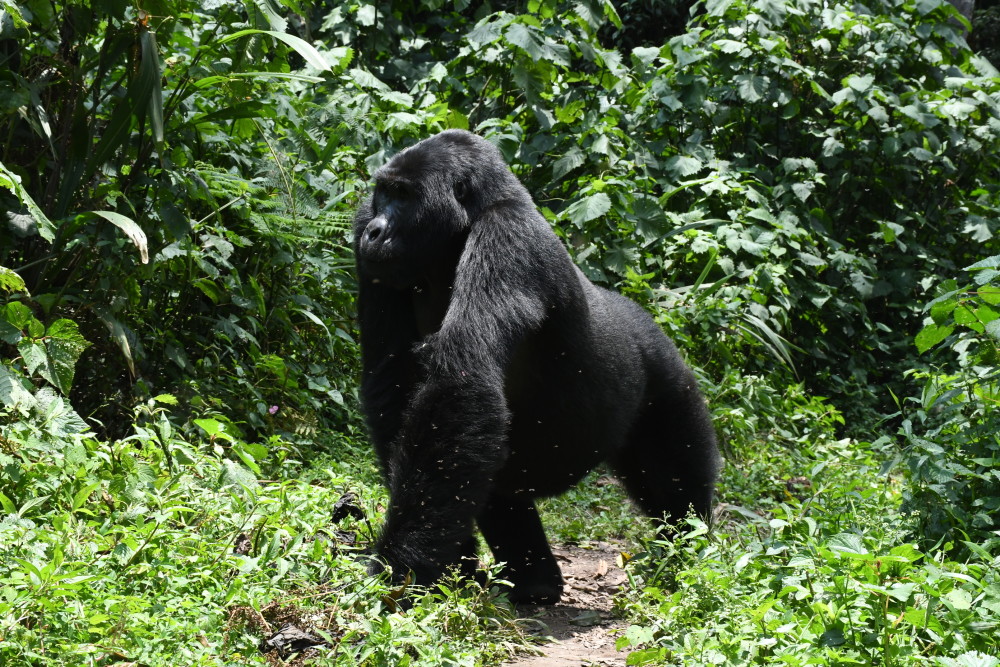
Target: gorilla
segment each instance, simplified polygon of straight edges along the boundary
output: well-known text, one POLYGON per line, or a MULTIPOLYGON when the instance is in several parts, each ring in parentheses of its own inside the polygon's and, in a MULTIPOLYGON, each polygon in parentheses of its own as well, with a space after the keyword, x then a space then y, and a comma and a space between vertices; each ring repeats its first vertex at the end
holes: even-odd
POLYGON ((607 462, 644 513, 676 523, 691 510, 708 519, 719 465, 715 433, 695 378, 673 344, 642 308, 620 295, 595 286, 585 278, 492 143, 466 131, 448 130, 403 150, 374 174, 374 192, 355 215, 354 245, 359 283, 358 308, 363 369, 361 404, 390 496, 385 524, 375 546, 372 574, 389 567, 396 582, 412 574, 417 583, 432 584, 449 566, 475 564, 477 525, 512 586, 513 602, 544 604, 558 602, 564 584, 549 546, 534 501, 567 490, 601 462, 607 462))

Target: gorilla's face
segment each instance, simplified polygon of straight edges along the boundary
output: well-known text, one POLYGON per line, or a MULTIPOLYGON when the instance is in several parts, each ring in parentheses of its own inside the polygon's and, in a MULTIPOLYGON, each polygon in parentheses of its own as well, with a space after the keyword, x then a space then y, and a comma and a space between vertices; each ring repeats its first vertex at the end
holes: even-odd
POLYGON ((443 266, 454 267, 469 230, 469 216, 461 201, 465 188, 462 176, 438 165, 424 164, 419 155, 410 155, 408 150, 396 157, 375 174, 376 185, 372 197, 360 210, 355 221, 355 250, 361 277, 399 289, 405 289, 419 284, 428 273, 436 273, 443 266))

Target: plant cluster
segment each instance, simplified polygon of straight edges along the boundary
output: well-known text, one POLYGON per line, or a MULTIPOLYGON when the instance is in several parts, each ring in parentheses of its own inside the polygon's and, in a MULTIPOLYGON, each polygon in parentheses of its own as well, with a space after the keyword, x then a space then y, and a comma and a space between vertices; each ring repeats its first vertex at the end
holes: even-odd
POLYGON ((899 450, 894 453, 910 473, 911 484, 906 491, 904 507, 915 513, 918 533, 928 542, 947 541, 959 545, 970 539, 977 542, 1000 532, 1000 401, 1000 256, 995 255, 964 268, 971 274, 971 282, 961 286, 952 278, 939 287, 940 294, 924 307, 929 317, 914 341, 921 353, 936 348, 954 359, 950 370, 939 367, 913 371, 913 376, 923 381, 922 391, 900 402, 899 450))
POLYGON ((655 542, 629 564, 632 591, 619 602, 633 624, 617 643, 631 650, 627 664, 813 665, 999 665, 1000 651, 996 630, 1000 625, 1000 540, 965 541, 966 558, 950 559, 933 544, 925 549, 910 541, 912 525, 907 515, 896 512, 897 501, 890 480, 879 482, 877 450, 828 442, 792 456, 801 464, 814 461, 809 487, 788 493, 763 516, 738 505, 729 506, 729 517, 711 532, 697 522, 670 542, 655 542))
POLYGON ((524 641, 497 584, 491 590, 445 583, 419 597, 407 615, 393 614, 399 594, 367 576, 360 553, 371 540, 373 528, 366 517, 382 498, 373 461, 360 445, 340 437, 329 446, 348 455, 304 469, 296 448, 276 437, 258 445, 240 440, 225 421, 198 419, 200 436, 189 438, 173 426, 168 410, 174 409, 176 398, 165 394, 151 399, 135 413, 133 433, 118 441, 100 441, 89 432, 66 425, 2 430, 0 449, 0 665, 75 665, 127 659, 145 664, 273 664, 260 643, 279 630, 281 618, 328 641, 314 656, 328 656, 338 664, 479 664, 479 655, 507 656, 524 641), (362 516, 331 522, 331 507, 348 488, 359 494, 362 516))
POLYGON ((286 31, 287 21, 271 11, 225 3, 206 10, 200 3, 174 2, 144 9, 114 2, 71 3, 5 3, 0 134, 3 138, 0 190, 5 210, 0 262, 21 277, 14 299, 45 323, 72 320, 91 347, 79 362, 73 405, 105 434, 122 435, 132 407, 163 391, 175 391, 188 415, 204 409, 226 412, 253 434, 308 432, 321 423, 344 422, 352 348, 349 257, 344 247, 349 218, 343 211, 362 175, 344 180, 338 173, 354 166, 356 151, 341 143, 336 132, 318 132, 328 116, 338 117, 338 98, 321 104, 298 96, 293 84, 319 83, 350 63, 349 49, 322 54, 286 31), (319 76, 292 72, 288 61, 300 56, 319 76), (273 80, 290 82, 283 90, 271 85, 273 80))

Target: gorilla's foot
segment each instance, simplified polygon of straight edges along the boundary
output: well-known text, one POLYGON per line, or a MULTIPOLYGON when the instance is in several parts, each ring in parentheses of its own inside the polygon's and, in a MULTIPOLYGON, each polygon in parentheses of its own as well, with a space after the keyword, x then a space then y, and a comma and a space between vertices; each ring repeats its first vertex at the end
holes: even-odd
POLYGON ((509 595, 509 599, 516 604, 527 604, 546 605, 559 603, 564 587, 561 571, 553 558, 540 563, 536 562, 526 570, 516 571, 508 569, 502 575, 513 584, 513 588, 509 595))
POLYGON ((516 604, 545 605, 550 605, 558 603, 562 595, 563 589, 561 580, 557 585, 551 583, 539 582, 534 582, 526 584, 515 584, 513 589, 509 595, 509 599, 516 604))

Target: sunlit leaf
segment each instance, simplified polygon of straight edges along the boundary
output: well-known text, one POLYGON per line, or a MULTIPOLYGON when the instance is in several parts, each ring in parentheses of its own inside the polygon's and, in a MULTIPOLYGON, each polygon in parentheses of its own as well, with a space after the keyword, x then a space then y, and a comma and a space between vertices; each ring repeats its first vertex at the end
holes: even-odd
POLYGON ((20 177, 7 169, 0 161, 0 187, 4 187, 12 192, 26 209, 37 227, 38 234, 47 241, 53 241, 55 237, 55 226, 37 205, 22 185, 20 177))
POLYGON ((317 69, 323 71, 331 70, 329 63, 312 45, 300 38, 287 33, 270 30, 244 29, 219 38, 216 43, 222 44, 251 35, 266 35, 283 42, 297 52, 308 64, 317 69))
POLYGON ((144 265, 149 262, 148 247, 148 241, 145 233, 134 221, 127 217, 118 213, 110 211, 91 211, 92 214, 103 218, 122 230, 135 246, 139 252, 141 261, 144 265))
POLYGON ((916 336, 914 341, 919 352, 922 353, 937 345, 954 332, 954 325, 945 325, 933 324, 924 327, 916 336))
POLYGON ((577 226, 606 214, 611 209, 611 201, 607 194, 603 193, 596 193, 578 200, 569 206, 564 212, 565 217, 577 226))

